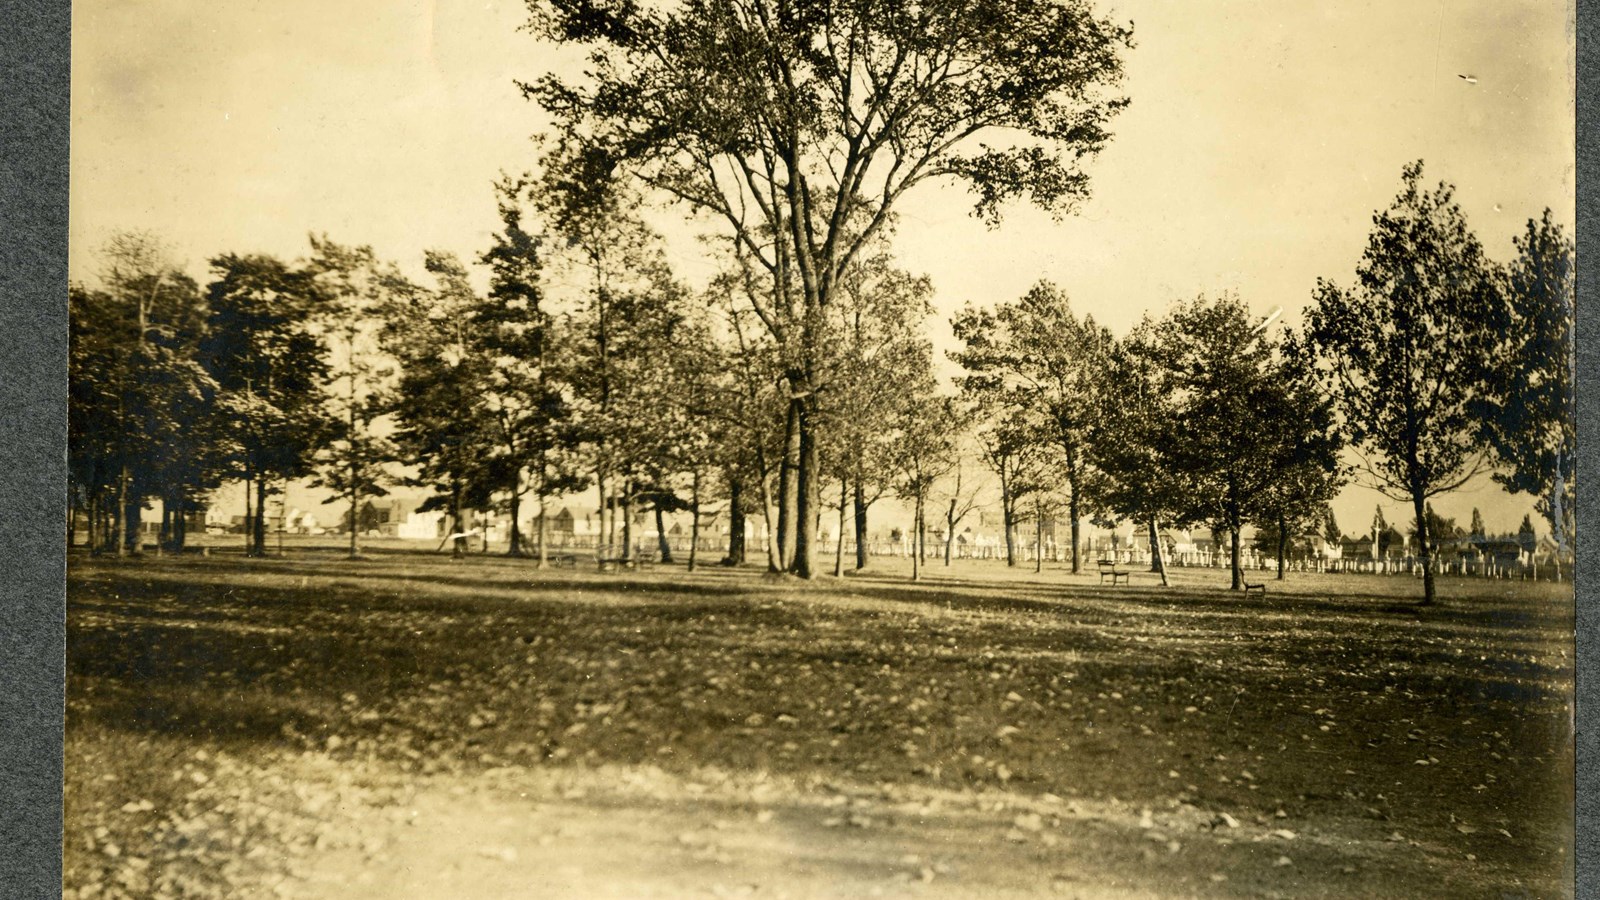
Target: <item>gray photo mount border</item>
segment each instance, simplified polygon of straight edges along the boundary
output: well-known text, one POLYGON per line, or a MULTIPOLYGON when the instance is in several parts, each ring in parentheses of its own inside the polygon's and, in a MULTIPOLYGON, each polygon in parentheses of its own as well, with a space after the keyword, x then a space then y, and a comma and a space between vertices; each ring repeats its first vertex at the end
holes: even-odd
MULTIPOLYGON (((9 897, 60 897, 65 650, 63 534, 65 477, 70 0, 5 0, 0 8, 0 127, 0 391, 0 547, 5 547, 7 577, 0 580, 0 806, 0 892, 9 897)), ((1577 897, 1600 897, 1600 841, 1595 820, 1600 813, 1600 701, 1593 676, 1600 664, 1600 609, 1592 598, 1600 578, 1600 554, 1580 553, 1577 559, 1577 897)), ((1600 176, 1599 130, 1600 0, 1577 0, 1577 198, 1578 296, 1600 296, 1600 273, 1583 262, 1600 243, 1600 213, 1592 188, 1600 176)), ((1600 369, 1600 328, 1593 313, 1580 313, 1577 320, 1579 433, 1588 435, 1600 409, 1600 396, 1590 390, 1600 369)), ((1600 471, 1600 441, 1582 441, 1578 466, 1585 472, 1600 471)), ((1593 477, 1579 480, 1580 509, 1599 509, 1593 477)))
MULTIPOLYGON (((1578 510, 1599 508, 1594 473, 1600 472, 1600 440, 1582 438, 1595 433, 1600 397, 1595 391, 1600 365, 1600 330, 1594 307, 1585 312, 1585 303, 1600 294, 1600 271, 1585 262, 1600 251, 1600 204, 1593 189, 1600 178, 1600 150, 1594 139, 1600 128, 1600 0, 1577 0, 1576 171, 1577 190, 1576 207, 1577 295, 1580 300, 1576 316, 1578 469, 1589 474, 1577 484, 1578 510)), ((1596 586, 1600 584, 1600 554, 1582 551, 1590 545, 1580 524, 1575 551, 1576 663, 1576 891, 1576 898, 1600 897, 1600 835, 1596 831, 1600 812, 1600 778, 1595 771, 1600 755, 1600 694, 1596 689, 1595 674, 1600 667, 1600 609, 1595 600, 1596 586)))
POLYGON ((0 11, 0 145, 0 366, 0 548, 4 548, 4 577, 0 579, 0 809, 0 894, 7 898, 60 897, 62 888, 61 854, 65 648, 64 565, 67 314, 68 167, 71 4, 68 0, 4 0, 0 11))

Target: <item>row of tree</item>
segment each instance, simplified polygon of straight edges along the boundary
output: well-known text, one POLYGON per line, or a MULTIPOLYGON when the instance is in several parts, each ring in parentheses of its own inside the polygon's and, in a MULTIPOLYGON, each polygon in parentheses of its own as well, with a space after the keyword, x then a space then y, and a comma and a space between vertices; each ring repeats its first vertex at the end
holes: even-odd
MULTIPOLYGON (((493 274, 481 296, 457 260, 430 257, 436 288, 414 286, 367 250, 315 241, 309 259, 291 266, 252 256, 283 282, 242 280, 241 298, 282 311, 243 380, 201 346, 238 322, 208 303, 229 279, 225 256, 207 291, 146 260, 106 279, 103 291, 75 290, 75 473, 119 553, 139 497, 161 495, 179 509, 218 476, 250 479, 258 508, 271 484, 312 466, 352 503, 381 489, 382 460, 404 458, 447 507, 546 498, 587 484, 596 490, 606 533, 631 551, 636 508, 699 507, 708 496, 724 494, 737 536, 752 511, 774 520, 769 565, 807 578, 816 573, 815 527, 835 496, 841 523, 853 515, 862 553, 869 506, 891 492, 911 501, 921 536, 934 485, 962 479, 960 437, 976 419, 982 453, 1000 480, 1008 537, 1025 517, 1119 515, 1150 524, 1207 521, 1235 535, 1246 521, 1288 530, 1337 485, 1340 441, 1364 453, 1364 473, 1417 505, 1464 479, 1492 451, 1510 488, 1538 493, 1556 524, 1571 519, 1570 243, 1548 219, 1532 225, 1510 270, 1488 263, 1444 186, 1427 193, 1414 166, 1394 207, 1379 216, 1353 288, 1321 283, 1304 331, 1273 340, 1237 299, 1197 300, 1117 341, 1070 312, 1059 292, 1044 284, 1017 303, 960 317, 961 398, 941 397, 921 330, 931 286, 892 264, 893 210, 906 194, 930 183, 966 184, 989 222, 1015 199, 1070 213, 1089 193, 1085 164, 1108 143, 1132 27, 1097 15, 1088 0, 846 0, 821 6, 774 0, 695 0, 665 5, 529 0, 530 32, 586 54, 581 77, 543 76, 523 88, 550 116, 538 178, 501 186, 503 230, 484 257, 493 274), (676 282, 638 209, 664 197, 700 216, 722 271, 703 295, 676 282), (315 366, 287 353, 291 336, 326 349, 315 366), (209 427, 190 406, 242 411, 209 427), (293 397, 288 369, 319 384, 293 397)), ((950 531, 972 506, 965 481, 942 510, 950 531)))
POLYGON ((1236 298, 1200 299, 1143 322, 1120 341, 1088 317, 1077 318, 1059 289, 1042 282, 1015 303, 965 309, 954 323, 963 348, 952 356, 966 369, 962 392, 982 410, 982 448, 999 481, 1008 535, 1022 502, 1063 507, 1073 528, 1073 569, 1080 568, 1077 523, 1087 516, 1110 516, 1147 524, 1154 547, 1161 523, 1204 523, 1231 537, 1235 588, 1240 587, 1239 534, 1246 522, 1275 537, 1281 572, 1286 543, 1326 522, 1327 504, 1350 475, 1412 507, 1426 603, 1435 597, 1431 556, 1439 541, 1429 499, 1455 489, 1487 468, 1509 491, 1531 493, 1564 552, 1574 540, 1573 245, 1547 211, 1514 241, 1516 257, 1504 267, 1487 259, 1447 184, 1425 189, 1420 162, 1405 168, 1401 193, 1379 214, 1352 288, 1319 281, 1303 327, 1275 340, 1236 298), (1358 462, 1348 469, 1340 463, 1348 446, 1358 462))
MULTIPOLYGON (((1473 508, 1470 526, 1461 528, 1455 520, 1438 514, 1429 502, 1425 507, 1426 532, 1430 553, 1437 555, 1444 552, 1479 554, 1492 553, 1494 547, 1511 547, 1521 554, 1532 556, 1537 549, 1538 541, 1531 514, 1524 516, 1516 532, 1490 534, 1485 528, 1481 514, 1477 508, 1473 508)), ((1372 542, 1369 553, 1378 558, 1385 558, 1420 546, 1422 532, 1414 521, 1409 531, 1404 533, 1386 520, 1381 508, 1377 507, 1368 535, 1372 542)), ((1336 528, 1329 528, 1329 540, 1337 543, 1351 540, 1340 536, 1336 528)), ((1258 550, 1271 550, 1260 541, 1264 537, 1270 537, 1275 544, 1276 536, 1267 531, 1258 536, 1258 550)))
MULTIPOLYGON (((773 569, 791 570, 823 507, 801 519, 801 460, 806 457, 841 486, 840 516, 853 506, 863 549, 869 506, 897 489, 893 436, 934 393, 931 349, 922 331, 931 285, 896 268, 881 246, 853 267, 827 322, 816 329, 827 345, 812 376, 822 397, 805 405, 813 437, 802 440, 801 411, 788 397, 786 350, 757 320, 772 301, 735 257, 703 292, 692 293, 672 276, 660 243, 625 190, 580 193, 564 171, 500 186, 502 228, 481 258, 488 290, 477 290, 470 267, 447 253, 426 254, 431 285, 415 283, 370 250, 313 236, 309 256, 292 264, 270 256, 225 254, 211 260, 212 281, 202 288, 164 257, 159 243, 147 235, 119 235, 107 248, 99 286, 72 286, 72 498, 96 548, 123 554, 138 547, 141 512, 150 498, 162 501, 161 544, 182 547, 186 514, 225 480, 245 482, 251 552, 265 551, 265 505, 288 481, 309 475, 347 504, 352 524, 360 504, 401 480, 431 493, 423 508, 446 509, 462 549, 467 510, 494 508, 510 514, 510 553, 546 553, 547 535, 522 536, 524 502, 537 503, 541 530, 549 500, 594 488, 605 540, 624 555, 634 553, 637 514, 690 511, 696 529, 713 503, 732 516, 730 562, 744 562, 744 517, 763 514, 779 537, 769 552, 773 569)), ((359 553, 359 529, 350 527, 350 552, 359 553)))
MULTIPOLYGON (((1063 214, 1089 195, 1084 163, 1109 141, 1109 123, 1129 101, 1117 93, 1133 28, 1097 15, 1088 0, 931 0, 909 6, 884 0, 845 0, 820 6, 773 0, 695 0, 664 6, 568 0, 529 0, 531 33, 582 51, 591 63, 577 79, 548 75, 524 87, 551 117, 566 170, 583 173, 589 186, 622 181, 672 199, 714 221, 748 271, 770 283, 749 293, 754 313, 778 347, 796 458, 797 518, 809 522, 818 503, 819 445, 827 432, 826 327, 862 254, 890 223, 904 194, 928 182, 964 183, 977 197, 976 212, 994 223, 1004 203, 1022 199, 1063 214)), ((1446 186, 1425 190, 1419 163, 1405 170, 1403 191, 1391 209, 1378 215, 1353 287, 1319 283, 1305 330, 1271 347, 1237 302, 1196 303, 1110 350, 1091 322, 1041 339, 1073 342, 1056 361, 985 359, 993 342, 984 332, 1009 330, 1012 323, 975 314, 962 323, 972 374, 965 392, 991 415, 984 447, 1002 481, 1008 526, 1016 510, 1030 479, 1022 447, 1052 447, 1072 522, 1095 502, 1145 521, 1193 517, 1219 522, 1235 535, 1247 517, 1285 526, 1329 487, 1328 454, 1341 438, 1357 450, 1369 483, 1410 502, 1424 531, 1426 498, 1451 489, 1494 460, 1508 489, 1530 492, 1570 547, 1573 473, 1571 244, 1546 214, 1518 243, 1519 260, 1507 270, 1488 262, 1446 186), (1110 360, 1116 389, 1090 387, 1078 374, 1095 373, 1101 355, 1110 360), (1042 398, 1026 405, 1014 396, 1025 383, 1042 398)), ((805 528, 794 550, 794 571, 813 573, 805 528)), ((1054 302, 1044 287, 1016 313, 1054 302)), ((919 461, 910 482, 929 482, 919 461)), ((912 489, 920 528, 923 493, 912 489)))
POLYGON ((948 556, 958 524, 978 506, 985 481, 997 485, 1008 562, 1015 563, 1023 523, 1068 522, 1073 570, 1082 568, 1080 522, 1136 521, 1155 539, 1162 527, 1204 524, 1229 537, 1237 587, 1243 525, 1271 538, 1281 566, 1289 545, 1305 534, 1338 534, 1327 505, 1351 472, 1340 460, 1347 443, 1360 451, 1361 472, 1419 505, 1413 529, 1422 563, 1452 528, 1426 502, 1492 461, 1508 488, 1536 491, 1557 535, 1571 536, 1571 469, 1563 454, 1546 448, 1562 434, 1562 359, 1570 366, 1571 245, 1548 217, 1531 224, 1510 267, 1485 262, 1444 186, 1424 195, 1410 166, 1400 198, 1382 215, 1353 291, 1321 284, 1305 330, 1275 335, 1234 296, 1184 302, 1117 339, 1045 281, 1014 302, 964 308, 954 319, 959 393, 940 392, 924 331, 932 285, 895 267, 884 239, 848 270, 810 353, 812 394, 795 403, 792 347, 763 322, 778 308, 776 293, 736 254, 700 294, 682 287, 625 191, 603 191, 603 210, 582 210, 565 175, 500 185, 502 230, 481 256, 489 289, 478 291, 467 265, 445 253, 426 255, 433 286, 415 284, 369 250, 313 237, 309 257, 291 265, 269 256, 218 255, 204 289, 168 263, 150 238, 124 234, 109 245, 100 289, 72 289, 73 500, 86 512, 95 546, 127 552, 146 497, 163 501, 162 542, 182 546, 184 513, 225 479, 245 481, 253 552, 264 550, 266 501, 284 482, 310 474, 355 509, 394 481, 398 463, 462 531, 468 508, 509 512, 511 553, 545 552, 549 535, 520 535, 525 500, 544 508, 551 499, 595 487, 605 539, 631 554, 637 513, 688 511, 694 524, 725 510, 734 537, 727 562, 744 562, 744 517, 761 514, 771 522, 770 568, 798 572, 804 541, 818 533, 824 502, 801 505, 807 456, 844 532, 854 525, 858 568, 865 567, 869 508, 886 495, 909 501, 918 568, 935 498, 948 556))

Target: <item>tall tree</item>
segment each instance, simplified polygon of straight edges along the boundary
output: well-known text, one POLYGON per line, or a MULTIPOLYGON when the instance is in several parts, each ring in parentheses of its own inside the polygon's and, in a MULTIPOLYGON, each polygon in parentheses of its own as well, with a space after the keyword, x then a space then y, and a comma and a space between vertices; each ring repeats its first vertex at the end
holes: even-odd
MULTIPOLYGON (((782 478, 786 476, 787 412, 782 372, 784 368, 779 346, 758 322, 750 296, 765 289, 749 266, 735 256, 733 267, 714 278, 706 293, 709 304, 719 313, 718 337, 727 376, 717 382, 713 409, 720 427, 723 464, 730 495, 755 492, 749 502, 756 507, 765 524, 769 572, 787 571, 789 558, 779 521, 785 517, 781 509, 775 516, 774 505, 782 505, 782 478)), ((743 506, 730 500, 730 534, 743 535, 743 506)), ((730 544, 730 565, 742 562, 730 544)))
POLYGON ((1272 430, 1268 464, 1274 478, 1257 500, 1252 518, 1256 525, 1273 534, 1278 580, 1284 580, 1289 545, 1302 534, 1317 534, 1329 514, 1328 505, 1345 486, 1347 473, 1340 460, 1344 440, 1331 401, 1316 382, 1314 360, 1297 334, 1291 330, 1285 337, 1277 371, 1282 379, 1283 415, 1258 417, 1252 426, 1272 430))
POLYGON ((1537 510, 1549 523, 1558 548, 1557 561, 1574 546, 1576 521, 1575 510, 1576 438, 1575 255, 1574 244, 1546 208, 1540 220, 1529 220, 1524 233, 1515 239, 1517 256, 1506 271, 1505 284, 1512 320, 1480 414, 1486 438, 1503 470, 1494 472, 1493 478, 1512 492, 1534 495, 1537 510))
MULTIPOLYGON (((689 304, 681 293, 660 323, 667 326, 655 334, 657 367, 654 382, 656 447, 652 475, 658 488, 652 498, 664 562, 671 559, 662 513, 685 511, 691 516, 687 568, 692 572, 698 564, 700 529, 707 516, 706 505, 714 499, 719 467, 725 472, 730 451, 736 455, 739 448, 723 446, 724 442, 738 443, 739 437, 722 416, 727 388, 724 348, 715 343, 714 319, 709 310, 689 304)), ((730 521, 730 556, 735 552, 733 528, 736 524, 742 541, 743 521, 730 521)), ((727 498, 731 510, 740 500, 731 489, 727 498)))
POLYGON ((125 360, 119 349, 119 327, 114 304, 107 293, 74 283, 68 291, 69 333, 68 374, 68 468, 70 480, 77 489, 74 493, 87 520, 89 548, 96 553, 113 549, 107 528, 113 492, 119 480, 119 451, 128 443, 122 433, 121 384, 125 379, 115 368, 125 360))
MULTIPOLYGON (((1008 0, 975 4, 945 0, 913 5, 883 0, 854 0, 825 7, 764 0, 698 0, 665 6, 595 3, 590 0, 532 0, 535 33, 588 50, 591 63, 582 82, 548 76, 526 88, 554 117, 562 139, 582 144, 597 171, 621 171, 715 217, 751 261, 771 277, 774 303, 757 308, 764 325, 778 342, 795 350, 785 375, 797 439, 796 522, 813 520, 818 488, 816 417, 821 324, 846 270, 884 226, 894 206, 914 186, 932 179, 957 179, 973 186, 981 212, 994 220, 1002 203, 1024 197, 1057 212, 1070 211, 1089 191, 1080 163, 1108 141, 1107 123, 1127 101, 1106 91, 1121 81, 1120 51, 1131 43, 1131 29, 1097 17, 1085 0, 1008 0)), ((793 569, 805 578, 814 574, 809 527, 798 527, 793 569)))
POLYGON ((622 356, 625 345, 641 351, 648 343, 633 326, 640 323, 648 329, 651 306, 661 307, 668 295, 678 291, 664 257, 660 237, 641 219, 641 200, 634 186, 619 178, 613 167, 574 136, 565 135, 546 144, 542 177, 529 187, 529 194, 563 251, 559 261, 587 283, 583 298, 571 320, 570 377, 576 433, 589 448, 591 469, 598 494, 602 541, 615 545, 620 529, 624 553, 632 553, 630 509, 645 487, 636 481, 638 454, 624 439, 626 413, 618 406, 626 386, 620 381, 631 362, 622 356))
POLYGON ((641 227, 636 255, 630 256, 626 281, 619 276, 610 282, 601 305, 588 306, 577 317, 578 327, 590 340, 579 348, 573 379, 577 395, 588 404, 580 409, 584 434, 596 449, 598 472, 611 481, 609 503, 620 534, 619 548, 624 559, 637 552, 634 530, 640 506, 652 495, 659 497, 678 458, 699 441, 692 439, 682 400, 675 392, 677 374, 670 358, 683 346, 700 342, 688 318, 689 294, 671 271, 655 236, 641 227))
POLYGON ((1343 534, 1338 524, 1331 504, 1325 504, 1321 533, 1322 538, 1337 549, 1343 541, 1343 534))
POLYGON ((273 485, 310 474, 314 454, 330 425, 322 407, 328 370, 323 343, 312 329, 312 318, 318 311, 318 295, 311 273, 267 255, 224 254, 210 261, 214 280, 208 285, 209 331, 201 346, 201 360, 219 388, 218 403, 232 423, 229 439, 234 448, 227 473, 254 487, 253 514, 250 518, 249 553, 265 554, 265 506, 273 485))
POLYGON ((1016 545, 1018 525, 1025 519, 1024 502, 1030 495, 1045 489, 1045 459, 1035 439, 1033 430, 1023 423, 1003 416, 986 419, 986 424, 979 428, 976 435, 983 463, 996 477, 1000 490, 1002 528, 1008 567, 1015 567, 1017 560, 1016 545))
POLYGON ((453 534, 452 555, 460 558, 466 551, 465 509, 487 507, 495 489, 510 488, 514 522, 522 459, 514 453, 517 435, 512 435, 513 453, 497 455, 495 406, 482 389, 495 367, 475 318, 483 302, 470 285, 465 267, 451 254, 428 251, 424 267, 437 278, 437 289, 399 292, 388 298, 380 338, 384 352, 398 363, 398 373, 387 396, 395 427, 392 437, 401 461, 415 468, 407 483, 432 490, 418 510, 446 509, 453 534))
POLYGON ((969 468, 978 452, 972 440, 970 414, 964 409, 961 433, 957 435, 956 462, 951 472, 942 485, 941 497, 945 527, 944 563, 948 568, 951 564, 957 539, 957 528, 968 516, 980 508, 983 485, 969 468))
POLYGON ((839 485, 840 540, 836 550, 836 573, 841 570, 845 519, 852 506, 856 549, 855 569, 865 569, 867 561, 869 508, 893 487, 894 476, 891 459, 895 433, 889 424, 897 420, 904 406, 920 399, 905 388, 926 376, 930 355, 923 325, 931 310, 932 283, 924 276, 916 276, 896 266, 885 245, 872 255, 859 260, 847 270, 838 298, 825 325, 823 346, 816 381, 819 389, 815 417, 821 436, 817 441, 826 471, 839 485))
POLYGON ((901 499, 910 501, 913 507, 912 544, 912 580, 920 580, 926 552, 927 502, 937 481, 947 475, 958 463, 957 442, 961 429, 955 398, 932 396, 930 377, 913 394, 920 402, 902 409, 896 422, 894 448, 892 455, 896 493, 901 499))
POLYGON ((1007 401, 1039 422, 1039 439, 1057 447, 1071 533, 1073 573, 1081 571, 1079 528, 1084 516, 1096 513, 1094 487, 1099 481, 1087 446, 1112 341, 1109 331, 1097 325, 1091 316, 1076 317, 1064 292, 1048 281, 1040 281, 1017 301, 988 310, 968 307, 952 321, 956 336, 965 348, 950 355, 972 375, 984 377, 1007 395, 1007 401))
POLYGON ((537 557, 540 568, 548 562, 549 505, 552 498, 588 488, 589 480, 583 476, 569 374, 574 343, 549 308, 543 287, 544 258, 540 239, 524 227, 521 199, 526 184, 506 180, 497 186, 502 227, 481 259, 491 270, 488 295, 473 315, 483 348, 492 361, 483 386, 498 449, 498 468, 509 487, 512 539, 507 553, 518 556, 522 551, 520 529, 521 472, 530 472, 530 488, 537 503, 537 557))
MULTIPOLYGON (((1351 288, 1319 279, 1307 317, 1308 342, 1321 358, 1322 382, 1335 401, 1369 484, 1389 497, 1411 502, 1415 518, 1425 524, 1424 506, 1430 498, 1455 489, 1483 469, 1484 461, 1480 403, 1487 394, 1494 351, 1510 322, 1494 271, 1455 200, 1453 187, 1442 182, 1431 192, 1423 186, 1421 161, 1405 166, 1400 193, 1388 209, 1378 214, 1351 288)), ((1426 533, 1419 548, 1424 574, 1423 605, 1434 603, 1436 593, 1426 533)))
POLYGON ((1160 573, 1166 585, 1166 572, 1160 537, 1162 528, 1188 525, 1192 511, 1173 453, 1185 436, 1180 409, 1174 405, 1155 362, 1143 349, 1141 331, 1137 331, 1126 340, 1115 343, 1105 363, 1104 386, 1097 398, 1095 417, 1088 432, 1087 448, 1093 465, 1105 478, 1099 493, 1107 510, 1129 521, 1143 524, 1152 538, 1152 568, 1160 573))
POLYGON ((215 385, 196 359, 206 320, 204 300, 195 282, 172 262, 162 241, 145 232, 125 232, 115 235, 101 251, 100 290, 76 286, 69 296, 70 347, 69 433, 77 444, 70 454, 76 474, 92 487, 91 502, 96 514, 109 512, 110 526, 94 529, 118 557, 139 549, 140 514, 147 497, 159 496, 181 505, 205 475, 195 464, 203 447, 193 440, 204 426, 215 385))
POLYGON ((1279 514, 1301 516, 1304 496, 1317 505, 1332 494, 1316 485, 1336 472, 1338 444, 1333 434, 1331 413, 1303 367, 1302 354, 1282 354, 1260 323, 1236 297, 1179 304, 1164 320, 1144 322, 1130 337, 1131 352, 1145 360, 1155 380, 1152 401, 1162 406, 1159 454, 1164 472, 1174 480, 1185 503, 1178 518, 1206 523, 1229 534, 1233 590, 1242 590, 1241 529, 1246 522, 1277 521, 1279 514))
POLYGON ((1530 515, 1525 515, 1519 526, 1516 539, 1523 552, 1532 556, 1537 546, 1537 537, 1530 515))
POLYGON ((341 245, 324 236, 312 235, 308 268, 324 297, 318 323, 330 350, 328 411, 332 424, 320 455, 320 469, 315 484, 333 490, 329 503, 341 498, 347 503, 350 557, 360 557, 361 504, 370 498, 385 496, 390 476, 386 465, 396 458, 396 448, 376 423, 388 411, 386 394, 393 371, 379 344, 380 311, 400 297, 416 290, 391 263, 380 261, 370 246, 341 245))

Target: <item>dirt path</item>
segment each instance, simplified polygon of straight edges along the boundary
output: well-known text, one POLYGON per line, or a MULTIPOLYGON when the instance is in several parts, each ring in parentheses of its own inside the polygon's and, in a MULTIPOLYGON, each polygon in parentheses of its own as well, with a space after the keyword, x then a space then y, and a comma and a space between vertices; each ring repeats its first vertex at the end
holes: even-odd
POLYGON ((689 897, 856 898, 1076 897, 1085 900, 1197 897, 1274 898, 1380 896, 1397 887, 1408 896, 1484 895, 1483 877, 1440 868, 1440 848, 1391 839, 1374 823, 1328 819, 1298 833, 1274 817, 1245 822, 1179 802, 1160 810, 1061 797, 814 780, 803 785, 783 778, 703 770, 685 777, 650 767, 580 766, 505 769, 413 779, 385 776, 368 795, 391 798, 383 805, 343 810, 344 822, 275 889, 279 896, 314 900, 436 898, 622 898, 689 897))
MULTIPOLYGON (((796 785, 769 779, 680 778, 655 770, 495 771, 472 780, 436 779, 416 784, 397 807, 363 812, 343 848, 314 855, 280 893, 302 898, 725 897, 821 898, 870 896, 936 898, 1052 896, 1117 899, 1191 893, 1175 883, 1171 892, 1135 886, 1095 859, 1093 834, 1120 831, 1108 810, 1089 812, 1064 801, 1019 802, 950 793, 796 785)), ((1163 856, 1177 853, 1164 843, 1146 842, 1163 856)))

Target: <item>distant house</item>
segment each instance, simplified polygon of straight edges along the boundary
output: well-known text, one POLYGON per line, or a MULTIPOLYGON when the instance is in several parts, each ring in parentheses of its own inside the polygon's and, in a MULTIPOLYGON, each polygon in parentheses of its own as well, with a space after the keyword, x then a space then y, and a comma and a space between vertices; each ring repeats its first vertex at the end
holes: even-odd
POLYGON ((437 540, 443 538, 448 527, 447 516, 443 510, 430 510, 426 511, 412 510, 403 521, 397 526, 396 533, 398 537, 417 540, 437 540))
MULTIPOLYGON (((358 530, 365 534, 397 535, 400 525, 417 505, 416 502, 400 498, 366 499, 358 508, 358 530)), ((340 519, 340 529, 347 533, 350 527, 350 512, 347 506, 340 519)))
POLYGON ((1342 549, 1340 544, 1329 541, 1326 537, 1318 535, 1303 539, 1303 543, 1308 545, 1314 558, 1326 560, 1336 560, 1342 558, 1342 549))
MULTIPOLYGON (((252 531, 256 516, 232 515, 227 530, 232 533, 245 534, 252 531)), ((274 533, 284 529, 285 517, 280 514, 274 514, 270 513, 264 517, 264 528, 269 533, 274 533)))
MULTIPOLYGON (((587 513, 580 516, 573 512, 570 507, 564 506, 549 517, 549 536, 552 543, 558 546, 570 545, 575 539, 590 539, 599 533, 598 517, 587 513)), ((523 524, 525 537, 536 541, 539 533, 539 515, 532 515, 523 524)))

